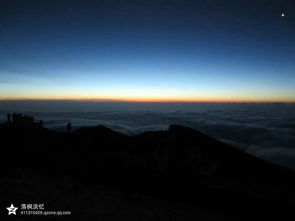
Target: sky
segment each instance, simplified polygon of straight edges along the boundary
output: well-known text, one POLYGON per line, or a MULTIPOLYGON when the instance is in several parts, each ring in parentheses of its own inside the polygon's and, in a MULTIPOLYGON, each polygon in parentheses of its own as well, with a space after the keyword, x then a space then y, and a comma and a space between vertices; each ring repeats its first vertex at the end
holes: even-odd
POLYGON ((139 102, 150 101, 253 102, 295 102, 295 2, 282 0, 249 0, 245 1, 215 0, 132 0, 77 1, 49 0, 36 1, 26 0, 0 0, 0 100, 14 99, 63 100, 135 101, 139 102))

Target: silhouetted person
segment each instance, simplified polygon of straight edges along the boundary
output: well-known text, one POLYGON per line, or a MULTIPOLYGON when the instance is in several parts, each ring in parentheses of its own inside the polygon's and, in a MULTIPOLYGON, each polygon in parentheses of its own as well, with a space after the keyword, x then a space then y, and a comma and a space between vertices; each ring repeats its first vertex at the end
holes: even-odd
POLYGON ((8 112, 7 117, 7 122, 10 123, 11 123, 11 116, 8 112))
POLYGON ((12 123, 15 124, 19 124, 20 122, 20 114, 13 113, 12 118, 12 123))
POLYGON ((67 132, 71 132, 72 126, 70 122, 67 124, 67 132))
POLYGON ((39 126, 43 128, 43 121, 41 119, 39 122, 39 126))

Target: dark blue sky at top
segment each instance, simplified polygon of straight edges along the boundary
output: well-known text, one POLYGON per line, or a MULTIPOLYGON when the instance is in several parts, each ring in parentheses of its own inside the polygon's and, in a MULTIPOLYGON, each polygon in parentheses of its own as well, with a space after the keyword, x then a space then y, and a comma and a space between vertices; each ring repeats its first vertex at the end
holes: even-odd
POLYGON ((0 91, 3 97, 33 97, 41 91, 41 96, 54 98, 58 94, 65 97, 114 98, 129 98, 139 90, 138 98, 156 97, 158 93, 164 98, 181 97, 196 98, 204 96, 214 97, 218 96, 235 99, 257 98, 266 99, 278 99, 294 100, 295 68, 294 62, 295 54, 295 2, 275 0, 237 1, 204 0, 200 1, 160 0, 144 0, 124 1, 120 0, 90 1, 29 1, 1 0, 0 8, 0 91), (280 17, 283 12, 286 17, 280 17))

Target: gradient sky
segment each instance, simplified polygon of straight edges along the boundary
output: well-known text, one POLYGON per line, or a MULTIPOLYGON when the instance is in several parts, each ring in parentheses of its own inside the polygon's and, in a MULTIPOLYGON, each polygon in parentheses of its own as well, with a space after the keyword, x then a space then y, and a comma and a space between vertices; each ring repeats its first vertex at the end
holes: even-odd
POLYGON ((215 0, 186 1, 182 0, 126 0, 84 1, 42 0, 1 0, 0 5, 0 99, 88 99, 146 101, 282 101, 295 102, 295 2, 280 0, 247 0, 243 1, 215 0), (285 12, 285 17, 280 16, 285 12))

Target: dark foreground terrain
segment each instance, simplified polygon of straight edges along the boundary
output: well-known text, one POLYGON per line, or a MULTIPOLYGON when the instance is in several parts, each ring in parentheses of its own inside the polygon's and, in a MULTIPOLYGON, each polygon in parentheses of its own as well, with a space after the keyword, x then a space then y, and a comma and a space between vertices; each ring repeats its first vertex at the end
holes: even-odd
POLYGON ((175 125, 171 125, 168 131, 147 132, 134 136, 129 136, 118 133, 102 126, 82 128, 73 132, 56 132, 43 128, 41 124, 29 123, 5 123, 0 126, 1 165, 0 170, 0 188, 1 216, 8 218, 32 219, 69 220, 211 220, 294 220, 295 192, 295 172, 259 159, 192 129, 175 125), (21 211, 20 205, 28 203, 45 204, 45 210, 64 211, 71 211, 71 215, 65 216, 34 216, 17 214, 8 216, 6 208, 12 203, 19 208, 17 212, 21 211))

